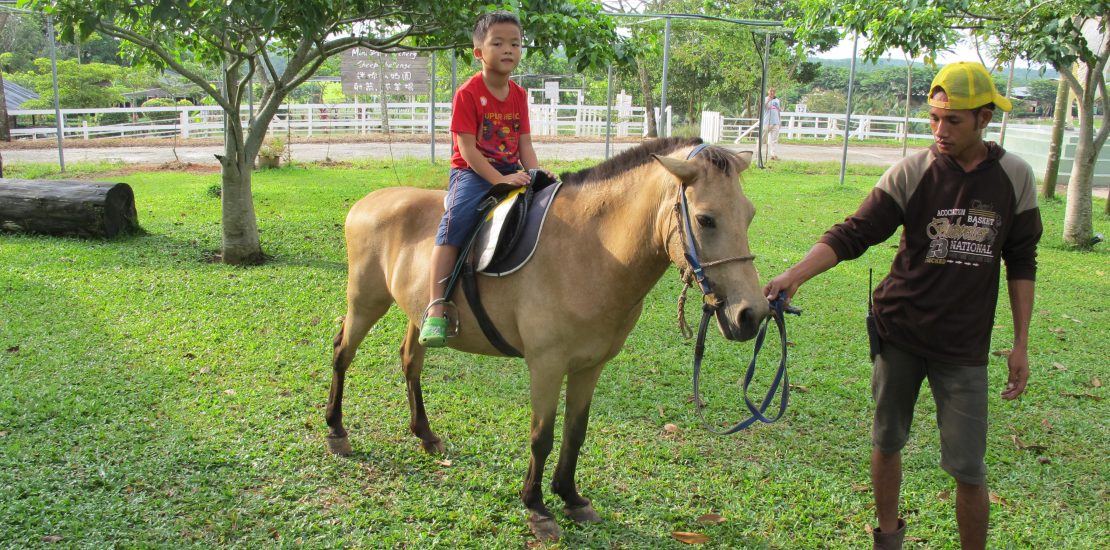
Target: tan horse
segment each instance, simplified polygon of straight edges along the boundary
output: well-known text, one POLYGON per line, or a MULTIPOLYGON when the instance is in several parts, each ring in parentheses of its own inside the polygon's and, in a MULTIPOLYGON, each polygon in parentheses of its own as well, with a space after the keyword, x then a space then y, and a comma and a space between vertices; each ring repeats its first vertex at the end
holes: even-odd
MULTIPOLYGON (((531 456, 522 494, 533 532, 542 540, 557 540, 562 533, 544 502, 541 485, 545 462, 552 448, 556 411, 562 383, 567 383, 563 440, 551 487, 565 502, 564 512, 576 522, 601 521, 588 500, 579 495, 574 481, 578 455, 586 435, 589 409, 599 375, 607 361, 617 355, 640 315, 644 298, 672 263, 685 268, 683 237, 675 207, 684 186, 701 263, 733 258, 705 269, 721 307, 717 322, 722 333, 731 340, 750 340, 769 310, 748 250, 748 229, 755 208, 742 192, 738 174, 750 164, 751 153, 734 154, 719 147, 709 147, 689 161, 686 157, 701 140, 666 139, 653 142, 625 152, 594 168, 562 176, 564 183, 547 216, 543 237, 529 263, 508 278, 479 278, 483 303, 505 340, 523 353, 530 375, 531 418, 531 456)), ((430 454, 444 451, 443 443, 430 428, 419 382, 426 349, 418 344, 418 323, 427 302, 427 282, 432 244, 442 212, 443 191, 390 188, 373 192, 352 207, 345 224, 349 271, 347 315, 334 343, 333 378, 326 415, 330 451, 343 455, 351 453, 341 407, 345 373, 366 333, 396 302, 410 320, 400 352, 410 408, 410 428, 430 454)), ((456 293, 462 331, 448 342, 456 350, 487 355, 501 355, 485 338, 460 291, 456 293)))

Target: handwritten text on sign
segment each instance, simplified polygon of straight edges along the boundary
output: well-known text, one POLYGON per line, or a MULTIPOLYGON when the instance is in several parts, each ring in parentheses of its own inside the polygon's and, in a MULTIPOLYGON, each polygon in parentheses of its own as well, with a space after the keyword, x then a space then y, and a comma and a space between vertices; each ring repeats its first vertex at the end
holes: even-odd
POLYGON ((416 52, 383 53, 363 48, 357 48, 345 51, 341 59, 342 88, 344 93, 348 95, 375 94, 380 93, 410 95, 428 93, 428 58, 418 56, 416 52))

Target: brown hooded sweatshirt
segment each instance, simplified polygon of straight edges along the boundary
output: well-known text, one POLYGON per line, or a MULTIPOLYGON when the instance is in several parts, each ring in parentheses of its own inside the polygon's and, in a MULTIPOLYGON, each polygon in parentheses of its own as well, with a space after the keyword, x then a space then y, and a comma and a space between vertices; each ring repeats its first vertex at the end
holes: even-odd
POLYGON ((901 225, 903 232, 890 272, 874 292, 874 308, 880 337, 908 350, 930 358, 961 365, 986 365, 998 295, 1000 259, 1006 262, 1008 280, 1035 280, 1036 254, 1042 228, 1032 170, 1026 162, 988 141, 987 158, 968 173, 950 156, 937 153, 934 147, 906 158, 888 169, 855 213, 826 232, 819 241, 831 247, 840 261, 857 258, 869 247, 886 241, 901 225))

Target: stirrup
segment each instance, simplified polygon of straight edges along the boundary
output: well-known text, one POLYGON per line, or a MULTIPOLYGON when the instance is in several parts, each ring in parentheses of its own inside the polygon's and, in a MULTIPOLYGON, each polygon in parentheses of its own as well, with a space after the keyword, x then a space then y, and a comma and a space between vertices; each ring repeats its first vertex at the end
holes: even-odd
POLYGON ((459 319, 457 307, 454 302, 444 298, 439 298, 434 300, 425 308, 420 321, 420 328, 423 329, 424 324, 428 317, 429 311, 435 306, 440 304, 444 305, 444 312, 443 316, 447 321, 446 338, 453 338, 459 335, 459 319))

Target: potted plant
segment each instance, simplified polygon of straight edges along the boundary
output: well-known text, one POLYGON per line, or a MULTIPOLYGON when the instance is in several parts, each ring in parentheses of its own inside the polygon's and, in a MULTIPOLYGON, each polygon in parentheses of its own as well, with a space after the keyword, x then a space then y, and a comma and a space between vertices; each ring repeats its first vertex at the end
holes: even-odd
POLYGON ((280 167, 281 159, 285 154, 286 150, 286 143, 280 138, 274 138, 264 143, 259 150, 257 163, 259 168, 266 169, 280 167))

